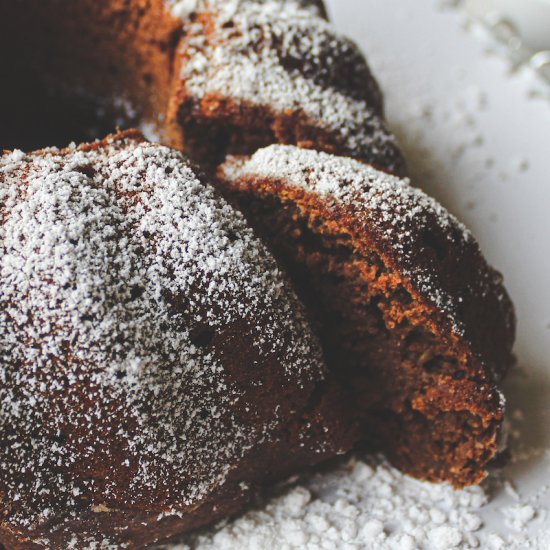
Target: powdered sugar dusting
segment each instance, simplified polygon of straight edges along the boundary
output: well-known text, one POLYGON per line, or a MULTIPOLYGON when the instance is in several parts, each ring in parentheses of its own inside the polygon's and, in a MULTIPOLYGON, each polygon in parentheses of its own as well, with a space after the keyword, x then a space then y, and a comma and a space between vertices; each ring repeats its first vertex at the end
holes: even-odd
MULTIPOLYGON (((177 18, 186 18, 200 10, 207 8, 211 9, 213 8, 218 9, 224 6, 233 5, 232 9, 234 10, 242 4, 251 2, 251 0, 246 0, 246 2, 242 0, 166 0, 172 15, 177 18)), ((314 0, 278 0, 279 6, 288 5, 295 5, 307 9, 312 10, 316 15, 320 15, 320 7, 321 3, 314 0)), ((267 3, 272 2, 272 0, 253 0, 257 4, 267 3)))
POLYGON ((170 8, 172 15, 177 18, 185 18, 190 16, 197 8, 200 0, 168 0, 167 2, 170 8))
POLYGON ((147 505, 150 495, 173 502, 176 509, 195 504, 217 488, 253 445, 270 438, 281 422, 276 408, 264 422, 235 416, 234 410, 248 407, 246 391, 232 381, 222 358, 196 335, 206 329, 214 335, 232 328, 254 341, 256 366, 276 356, 290 385, 323 377, 323 366, 316 340, 311 336, 300 307, 268 252, 254 237, 239 215, 198 179, 180 153, 153 144, 118 138, 98 148, 77 148, 61 153, 54 148, 33 156, 17 151, 0 157, 0 420, 4 428, 0 451, 3 499, 14 503, 9 522, 25 527, 60 513, 76 516, 84 494, 97 508, 117 494, 131 507, 133 502, 147 505))
POLYGON ((306 8, 296 1, 281 2, 277 0, 212 2, 205 1, 200 4, 199 11, 209 15, 205 21, 199 16, 193 24, 187 23, 187 37, 182 48, 183 62, 181 73, 188 94, 198 101, 212 95, 242 101, 266 110, 276 116, 293 112, 305 117, 308 124, 336 136, 347 154, 372 161, 391 170, 402 170, 402 161, 395 139, 386 128, 381 116, 381 100, 377 85, 370 75, 363 57, 352 42, 336 33, 333 27, 310 6, 306 8))

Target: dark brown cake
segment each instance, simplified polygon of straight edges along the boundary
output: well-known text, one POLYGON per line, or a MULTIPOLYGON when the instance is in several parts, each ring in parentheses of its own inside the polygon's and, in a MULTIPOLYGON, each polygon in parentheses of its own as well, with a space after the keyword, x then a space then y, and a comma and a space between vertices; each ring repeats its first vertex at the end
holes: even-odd
POLYGON ((472 234, 443 208, 409 183, 349 159, 287 146, 272 146, 257 152, 248 160, 231 159, 220 169, 220 184, 240 205, 248 218, 269 241, 278 259, 285 265, 318 323, 329 365, 355 391, 357 408, 363 421, 366 444, 382 449, 397 466, 416 477, 433 481, 449 481, 457 487, 478 483, 486 474, 486 466, 497 453, 503 417, 503 398, 496 386, 511 363, 515 323, 513 309, 499 274, 487 265, 472 234))
POLYGON ((318 342, 310 331, 303 309, 269 253, 248 229, 242 216, 200 181, 179 152, 143 141, 140 133, 126 132, 93 144, 63 150, 51 149, 28 154, 17 151, 0 156, 0 396, 2 428, 0 442, 0 543, 9 548, 143 548, 239 512, 252 490, 352 449, 359 432, 345 409, 347 401, 327 374, 318 342))
POLYGON ((382 119, 382 98, 377 84, 371 74, 362 54, 350 40, 339 35, 326 20, 294 2, 271 1, 261 2, 203 2, 203 7, 186 27, 185 38, 178 47, 175 84, 169 117, 182 126, 184 148, 196 159, 208 165, 222 161, 226 153, 252 153, 260 147, 274 143, 287 143, 354 157, 400 174, 405 170, 403 158, 393 136, 388 132, 382 119))
POLYGON ((250 153, 270 143, 290 143, 354 157, 401 174, 405 171, 403 158, 394 139, 383 123, 381 93, 359 49, 327 23, 320 0, 131 0, 0 0, 0 51, 9 53, 0 58, 0 70, 7 85, 0 92, 0 139, 0 149, 18 147, 26 150, 101 137, 118 127, 140 126, 149 136, 181 149, 209 170, 224 160, 226 153, 250 153))
POLYGON ((238 512, 256 485, 269 482, 350 449, 357 437, 345 403, 356 403, 354 416, 362 419, 366 444, 386 451, 395 464, 417 477, 463 485, 479 482, 496 450, 503 409, 496 385, 510 362, 514 314, 497 275, 487 266, 470 234, 438 205, 404 183, 357 162, 306 150, 315 149, 354 158, 400 176, 406 167, 395 140, 384 124, 381 92, 357 46, 334 31, 319 0, 0 0, 0 70, 7 85, 0 87, 0 149, 32 149, 101 137, 118 126, 138 125, 157 140, 181 149, 210 173, 231 154, 250 156, 266 144, 291 144, 303 148, 276 146, 257 153, 248 161, 229 161, 221 172, 221 186, 238 201, 287 266, 316 320, 333 370, 354 392, 355 402, 341 395, 340 384, 326 376, 319 350, 296 299, 268 256, 232 209, 200 182, 179 154, 144 142, 138 133, 123 134, 97 144, 59 151, 10 152, 0 160, 0 370, 2 543, 8 548, 83 548, 95 544, 142 548, 238 512))

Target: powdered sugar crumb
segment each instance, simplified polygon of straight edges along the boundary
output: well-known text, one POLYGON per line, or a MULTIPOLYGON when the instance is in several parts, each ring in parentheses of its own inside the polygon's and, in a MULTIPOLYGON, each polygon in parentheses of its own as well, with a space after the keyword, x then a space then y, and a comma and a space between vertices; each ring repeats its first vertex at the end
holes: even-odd
POLYGON ((523 504, 519 503, 502 509, 502 513, 506 519, 506 524, 517 531, 523 530, 527 524, 535 518, 536 512, 532 506, 528 504, 523 504))
MULTIPOLYGON (((532 458, 550 450, 540 445, 528 453, 523 439, 511 438, 512 464, 501 470, 497 470, 480 486, 455 491, 450 486, 420 482, 400 473, 381 456, 358 456, 350 458, 332 471, 302 479, 301 485, 279 489, 274 497, 259 501, 255 508, 242 517, 200 536, 190 537, 169 550, 262 550, 269 548, 292 550, 446 550, 453 547, 462 550, 547 550, 550 546, 549 509, 540 502, 548 488, 543 486, 527 494, 505 493, 515 475, 511 469, 515 463, 526 468, 532 458), (291 530, 302 534, 299 545, 285 534, 291 530), (492 521, 496 505, 501 521, 492 521)), ((509 416, 510 429, 514 430, 530 415, 529 411, 517 410, 509 416)), ((524 392, 529 384, 525 381, 519 384, 518 392, 524 392)))
POLYGON ((468 489, 459 493, 446 486, 426 484, 411 479, 391 467, 379 456, 363 459, 353 458, 331 474, 314 476, 304 486, 295 488, 268 503, 264 508, 253 511, 215 533, 198 537, 172 549, 218 550, 258 550, 268 548, 294 549, 301 548, 307 550, 347 548, 351 549, 410 550, 421 548, 442 550, 455 547, 464 540, 472 540, 476 537, 464 526, 487 499, 480 488, 468 489), (444 520, 450 525, 441 525, 444 520))
POLYGON ((197 8, 200 0, 167 0, 168 5, 169 3, 171 13, 177 18, 186 18, 190 16, 197 8))
MULTIPOLYGON (((258 506, 239 519, 222 527, 216 532, 190 538, 178 545, 172 546, 170 550, 262 550, 269 548, 292 550, 339 550, 343 548, 351 550, 447 550, 455 548, 466 550, 478 548, 518 550, 522 547, 505 533, 483 533, 483 510, 489 500, 488 488, 475 487, 456 492, 450 486, 425 483, 414 480, 394 469, 382 457, 352 458, 331 474, 316 475, 300 486, 287 490, 284 494, 258 506)), ((523 548, 537 548, 527 543, 523 548)))

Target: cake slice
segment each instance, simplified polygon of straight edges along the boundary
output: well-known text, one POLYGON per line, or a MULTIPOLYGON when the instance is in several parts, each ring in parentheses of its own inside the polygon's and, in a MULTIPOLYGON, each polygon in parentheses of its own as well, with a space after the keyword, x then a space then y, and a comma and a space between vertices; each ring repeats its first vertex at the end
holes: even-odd
POLYGON ((274 145, 259 151, 249 158, 231 158, 219 169, 219 186, 239 204, 246 216, 269 243, 278 259, 287 269, 318 324, 329 366, 353 389, 356 409, 362 420, 366 445, 384 451, 395 465, 414 476, 431 481, 449 481, 457 487, 478 483, 485 477, 488 463, 497 455, 503 418, 503 398, 497 386, 512 361, 511 351, 515 326, 514 311, 499 274, 488 266, 470 232, 434 200, 402 180, 350 159, 290 146, 274 145))

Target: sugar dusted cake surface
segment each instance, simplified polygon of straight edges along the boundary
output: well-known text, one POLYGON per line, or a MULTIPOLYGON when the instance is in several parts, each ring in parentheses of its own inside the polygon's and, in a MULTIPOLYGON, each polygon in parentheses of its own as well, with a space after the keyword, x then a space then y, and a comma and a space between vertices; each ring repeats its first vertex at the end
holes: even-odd
MULTIPOLYGON (((0 442, 2 500, 13 503, 8 512, 11 525, 31 529, 58 515, 74 519, 85 509, 173 509, 180 514, 218 493, 233 471, 241 467, 250 453, 267 444, 287 444, 283 431, 292 408, 297 422, 316 383, 325 378, 322 356, 295 296, 265 247, 256 239, 239 214, 200 180, 180 153, 144 141, 133 131, 90 146, 26 154, 18 150, 0 157, 0 354, 2 361, 0 396, 3 424, 10 427, 0 442), (283 392, 281 400, 268 392, 283 392)), ((339 451, 328 434, 317 439, 311 454, 339 451)))

